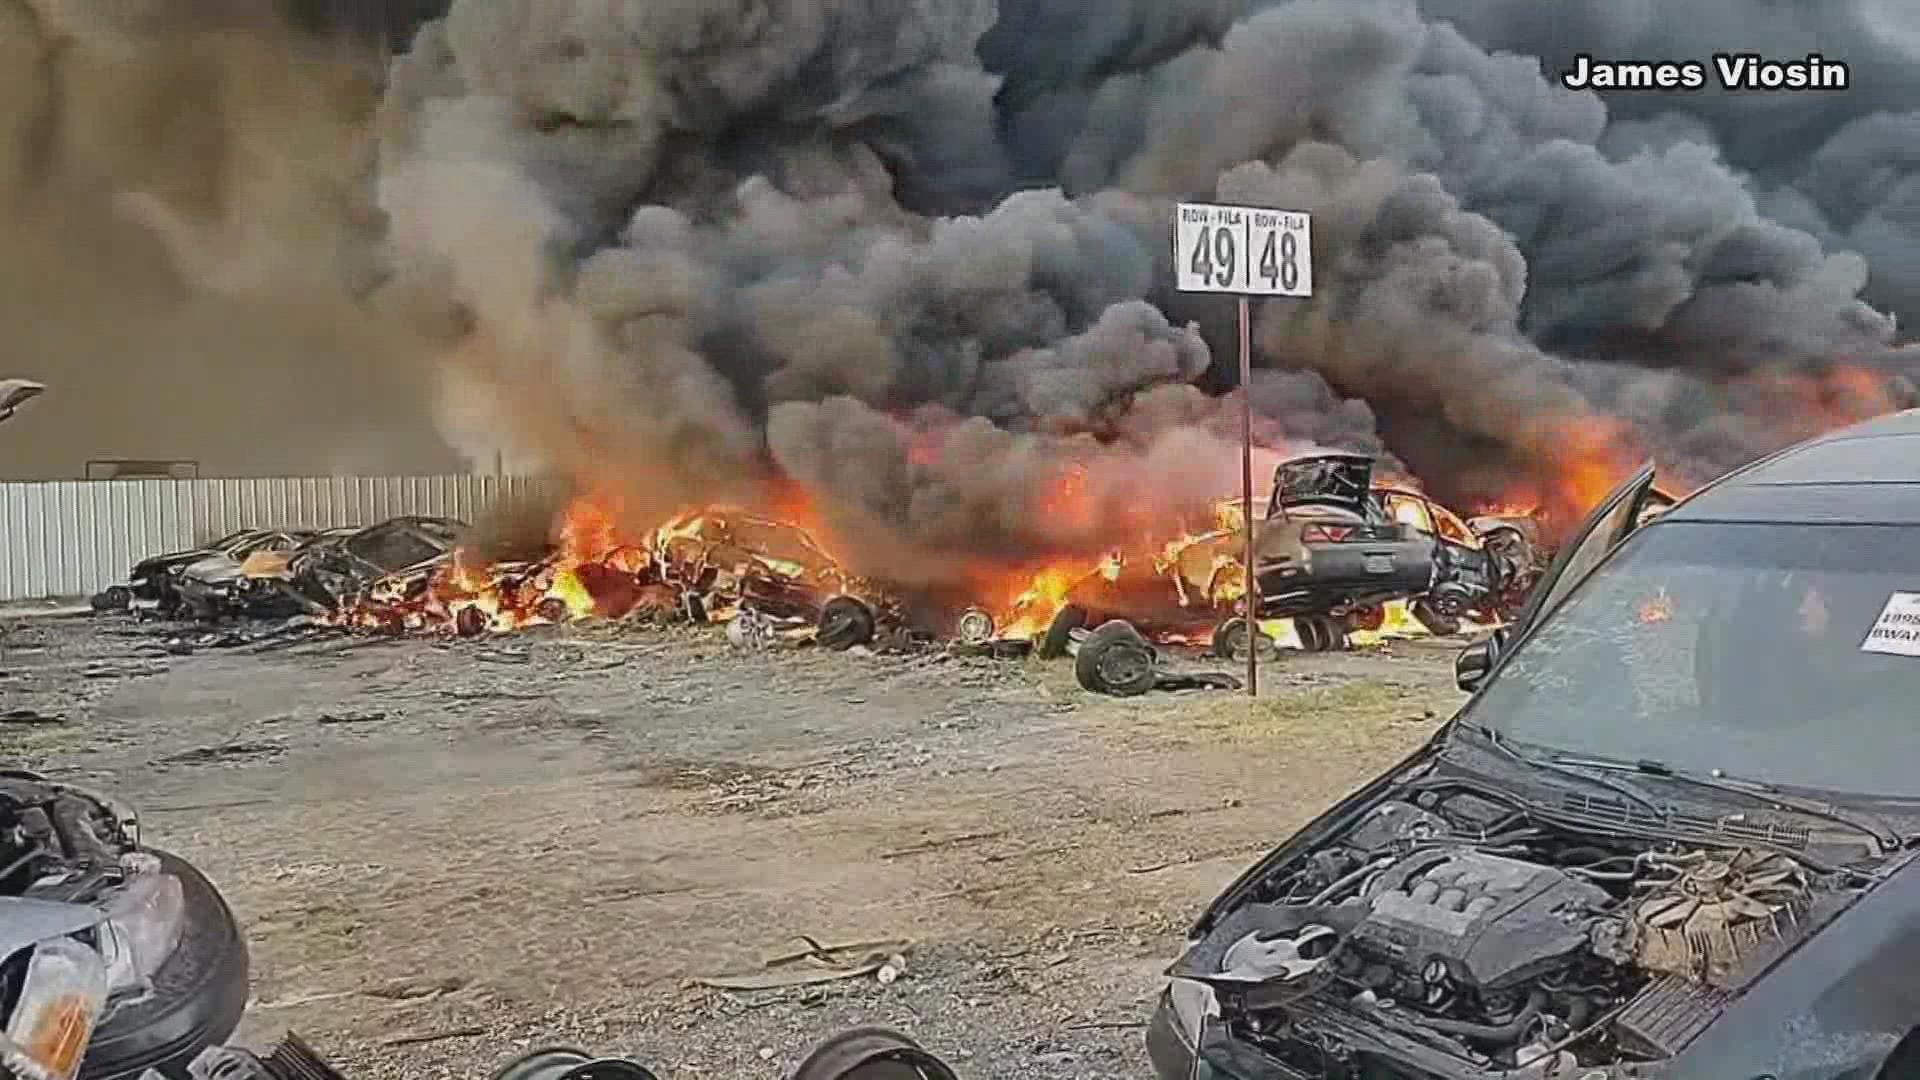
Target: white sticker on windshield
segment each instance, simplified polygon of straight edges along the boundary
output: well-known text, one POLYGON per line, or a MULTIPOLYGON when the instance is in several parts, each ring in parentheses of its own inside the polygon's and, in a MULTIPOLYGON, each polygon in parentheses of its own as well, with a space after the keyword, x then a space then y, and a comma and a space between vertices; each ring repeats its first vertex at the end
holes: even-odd
POLYGON ((1861 651, 1920 657, 1920 593, 1897 592, 1892 594, 1861 646, 1861 651))

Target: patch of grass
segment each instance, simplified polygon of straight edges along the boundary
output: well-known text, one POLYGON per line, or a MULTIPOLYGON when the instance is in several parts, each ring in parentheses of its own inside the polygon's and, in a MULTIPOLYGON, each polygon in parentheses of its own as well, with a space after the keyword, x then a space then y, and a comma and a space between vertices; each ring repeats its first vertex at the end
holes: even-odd
POLYGON ((1431 695, 1415 687, 1381 680, 1355 680, 1326 686, 1273 688, 1254 701, 1234 692, 1160 695, 1127 701, 1126 725, 1134 736, 1146 734, 1156 741, 1186 744, 1283 743, 1295 749, 1323 748, 1329 750, 1378 748, 1384 739, 1410 745, 1430 733, 1441 712, 1431 695))

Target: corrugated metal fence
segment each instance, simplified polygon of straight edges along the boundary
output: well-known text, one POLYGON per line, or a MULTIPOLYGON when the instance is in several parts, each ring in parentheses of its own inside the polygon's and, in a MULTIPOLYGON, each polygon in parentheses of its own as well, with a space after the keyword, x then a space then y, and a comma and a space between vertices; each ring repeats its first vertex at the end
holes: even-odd
POLYGON ((228 533, 245 528, 321 528, 365 525, 399 515, 445 516, 471 520, 502 498, 535 492, 540 481, 525 476, 449 475, 421 477, 359 477, 23 482, 0 483, 0 601, 89 594, 121 580, 133 562, 154 554, 191 548, 228 533))

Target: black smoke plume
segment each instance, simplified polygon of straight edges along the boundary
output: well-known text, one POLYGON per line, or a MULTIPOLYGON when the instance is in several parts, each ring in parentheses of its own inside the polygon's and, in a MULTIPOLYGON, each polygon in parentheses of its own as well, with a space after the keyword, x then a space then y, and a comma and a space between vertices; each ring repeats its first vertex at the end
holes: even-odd
MULTIPOLYGON (((1891 3, 1800 5, 1833 34, 1819 46, 1856 63, 1856 93, 1785 105, 1709 95, 1607 101, 1557 87, 1556 66, 1574 51, 1660 52, 1733 40, 1788 50, 1790 18, 1731 0, 1679 8, 1456 0, 459 0, 421 27, 391 69, 377 128, 387 278, 371 303, 431 337, 443 432, 474 456, 557 470, 644 517, 697 498, 755 498, 797 480, 835 523, 898 563, 906 552, 1027 553, 1072 547, 1231 490, 1238 472, 1232 303, 1171 293, 1170 207, 1183 198, 1257 203, 1315 214, 1315 297, 1256 304, 1254 402, 1267 449, 1358 448, 1381 454, 1450 500, 1492 500, 1519 488, 1575 501, 1597 495, 1585 481, 1652 454, 1681 482, 1698 481, 1819 428, 1913 401, 1892 315, 1913 305, 1910 114, 1898 111, 1920 43, 1891 3), (1079 513, 1056 512, 1063 484, 1077 493, 1079 513)), ((430 13, 411 5, 351 16, 385 35, 430 13)))

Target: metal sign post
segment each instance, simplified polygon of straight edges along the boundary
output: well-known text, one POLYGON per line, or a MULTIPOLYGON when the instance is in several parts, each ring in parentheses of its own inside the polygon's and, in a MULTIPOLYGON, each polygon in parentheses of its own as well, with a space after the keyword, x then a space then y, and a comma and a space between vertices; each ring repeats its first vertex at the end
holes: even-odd
POLYGON ((1242 417, 1242 504, 1245 545, 1243 566, 1247 664, 1247 690, 1250 697, 1258 694, 1258 648, 1261 600, 1255 567, 1258 523, 1253 505, 1250 296, 1309 298, 1312 294, 1310 216, 1304 213, 1251 207, 1182 203, 1175 207, 1174 253, 1177 290, 1237 295, 1240 386, 1242 417))

